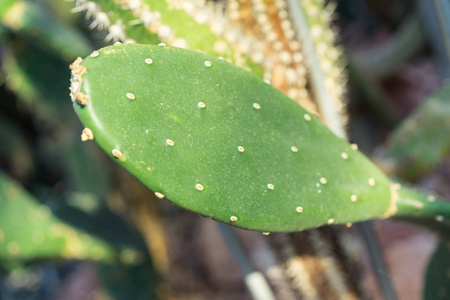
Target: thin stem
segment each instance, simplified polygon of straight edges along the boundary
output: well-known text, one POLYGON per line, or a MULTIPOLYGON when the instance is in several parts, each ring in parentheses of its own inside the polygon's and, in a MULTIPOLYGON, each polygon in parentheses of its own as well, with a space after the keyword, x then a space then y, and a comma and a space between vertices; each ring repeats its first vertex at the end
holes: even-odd
POLYGON ((450 203, 438 199, 432 195, 427 195, 404 186, 397 190, 397 211, 393 217, 393 218, 410 222, 414 224, 421 225, 438 232, 440 234, 448 237, 450 234, 450 203))
POLYGON ((424 24, 427 30, 427 35, 436 53, 442 73, 444 79, 450 78, 450 3, 445 0, 433 0, 427 1, 417 0, 423 18, 424 24))
POLYGON ((442 60, 445 62, 446 68, 446 74, 444 74, 445 77, 450 78, 450 23, 449 19, 450 15, 450 5, 447 0, 446 2, 439 0, 433 0, 434 7, 439 25, 443 47, 444 48, 442 60))
POLYGON ((390 74, 394 71, 406 61, 411 58, 423 48, 425 44, 425 35, 422 29, 420 19, 417 13, 413 13, 406 19, 398 30, 386 41, 380 45, 369 49, 366 48, 350 53, 350 60, 360 69, 379 77, 384 77, 390 74))
POLYGON ((245 278, 245 283, 248 289, 252 296, 256 300, 275 300, 275 298, 270 287, 265 278, 260 272, 256 271, 253 267, 249 262, 250 261, 244 250, 242 245, 231 227, 222 223, 216 222, 234 258, 238 264, 245 278))
POLYGON ((377 280, 379 286, 383 292, 384 296, 383 298, 387 300, 393 300, 397 299, 396 295, 391 282, 390 277, 387 271, 387 267, 382 256, 382 251, 370 222, 363 222, 359 223, 357 228, 361 231, 369 256, 371 264, 373 271, 376 275, 377 280))

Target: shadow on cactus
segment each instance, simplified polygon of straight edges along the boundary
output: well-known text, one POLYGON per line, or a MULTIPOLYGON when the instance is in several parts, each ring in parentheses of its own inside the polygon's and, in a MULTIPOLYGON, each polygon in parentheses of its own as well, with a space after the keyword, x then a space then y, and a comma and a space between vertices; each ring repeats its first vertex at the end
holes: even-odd
POLYGON ((445 226, 450 218, 450 206, 442 202, 429 202, 426 197, 419 197, 394 184, 352 145, 337 137, 317 118, 280 92, 254 75, 223 60, 192 51, 171 47, 127 44, 107 47, 93 53, 85 60, 78 59, 72 66, 71 94, 77 114, 86 128, 81 136, 83 140, 94 140, 114 159, 157 195, 187 209, 222 222, 246 229, 279 232, 297 231, 329 224, 344 224, 371 219, 395 216, 421 218, 445 226))

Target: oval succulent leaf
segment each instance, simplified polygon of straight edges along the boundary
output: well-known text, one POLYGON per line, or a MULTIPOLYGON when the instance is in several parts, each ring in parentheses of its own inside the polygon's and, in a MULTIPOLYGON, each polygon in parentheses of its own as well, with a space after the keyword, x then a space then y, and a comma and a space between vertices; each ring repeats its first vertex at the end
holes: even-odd
POLYGON ((283 94, 252 74, 229 63, 197 52, 170 47, 129 44, 106 47, 96 52, 82 62, 78 59, 72 66, 72 98, 77 114, 101 147, 160 198, 165 198, 180 206, 216 220, 246 229, 282 232, 300 230, 335 223, 346 223, 384 216, 391 211, 391 191, 388 179, 353 146, 332 134, 322 122, 283 94))

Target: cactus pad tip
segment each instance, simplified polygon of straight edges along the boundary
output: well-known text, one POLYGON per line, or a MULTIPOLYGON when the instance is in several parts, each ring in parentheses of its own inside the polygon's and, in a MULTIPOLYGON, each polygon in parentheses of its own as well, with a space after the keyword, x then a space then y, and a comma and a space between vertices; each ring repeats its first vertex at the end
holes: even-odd
POLYGON ((86 73, 87 71, 86 67, 80 64, 84 60, 80 57, 78 57, 74 62, 74 63, 70 65, 70 68, 72 72, 70 90, 71 91, 70 95, 72 102, 78 101, 77 102, 81 105, 85 105, 89 102, 89 97, 81 91, 82 81, 82 75, 86 73))

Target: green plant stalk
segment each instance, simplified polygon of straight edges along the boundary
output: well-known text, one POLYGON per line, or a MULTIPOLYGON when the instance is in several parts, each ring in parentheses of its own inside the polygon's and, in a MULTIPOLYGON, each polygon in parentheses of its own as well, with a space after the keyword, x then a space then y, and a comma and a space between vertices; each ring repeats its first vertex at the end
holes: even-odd
POLYGON ((407 188, 403 187, 397 189, 397 212, 394 216, 394 219, 404 220, 419 225, 427 227, 439 233, 445 237, 448 237, 450 232, 450 203, 444 201, 432 195, 427 195, 412 189, 407 188))
POLYGON ((438 246, 435 251, 429 263, 426 274, 425 278, 426 282, 424 290, 424 300, 436 300, 434 299, 446 300, 450 299, 449 287, 450 285, 450 242, 447 240, 443 240, 438 246))

